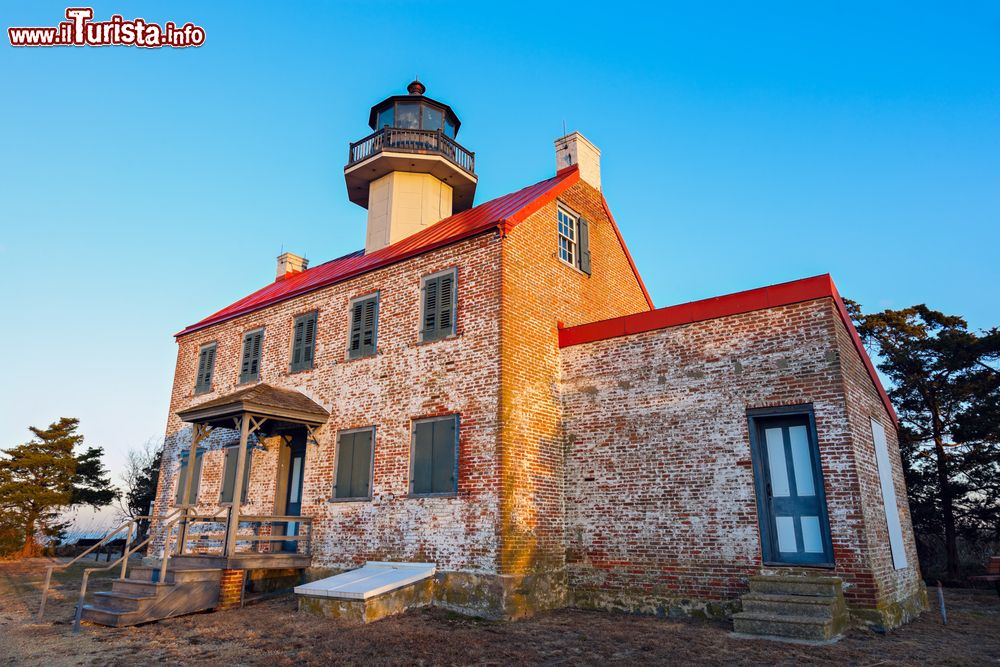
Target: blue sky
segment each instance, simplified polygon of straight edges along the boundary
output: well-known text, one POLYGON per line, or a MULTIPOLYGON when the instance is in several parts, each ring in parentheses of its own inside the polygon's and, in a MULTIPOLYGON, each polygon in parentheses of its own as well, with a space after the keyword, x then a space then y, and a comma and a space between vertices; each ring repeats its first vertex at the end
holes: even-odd
MULTIPOLYGON (((419 75, 431 96, 451 104, 464 122, 458 140, 477 154, 480 202, 547 177, 554 171, 553 141, 565 126, 582 132, 602 149, 604 192, 658 307, 830 271, 842 292, 872 310, 924 302, 984 327, 1000 324, 1000 7, 995 3, 756 3, 624 4, 197 2, 144 3, 119 1, 94 5, 97 20, 117 13, 158 23, 191 21, 206 28, 207 43, 199 49, 71 48, 15 49, 0 43, 0 232, 0 264, 7 277, 0 342, 0 448, 26 440, 26 426, 77 415, 90 442, 104 446, 115 469, 129 448, 163 432, 175 358, 174 332, 270 281, 281 248, 306 254, 314 264, 362 247, 366 211, 348 202, 342 174, 349 142, 364 137, 369 107, 419 75)), ((0 1, 2 27, 57 25, 67 4, 0 1)))

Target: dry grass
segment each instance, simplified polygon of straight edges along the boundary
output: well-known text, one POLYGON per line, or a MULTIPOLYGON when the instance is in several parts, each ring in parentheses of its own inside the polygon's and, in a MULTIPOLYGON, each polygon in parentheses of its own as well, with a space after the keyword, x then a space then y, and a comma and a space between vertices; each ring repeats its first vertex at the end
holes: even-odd
MULTIPOLYGON (((1000 665, 1000 598, 992 591, 947 590, 950 624, 943 627, 936 612, 927 612, 918 621, 885 636, 855 630, 835 645, 815 647, 731 638, 729 623, 661 619, 608 613, 563 610, 512 623, 496 623, 467 619, 435 609, 420 610, 359 628, 297 613, 292 595, 231 611, 189 616, 122 630, 87 625, 77 637, 70 633, 72 607, 79 581, 79 568, 58 577, 44 622, 36 624, 31 617, 37 605, 44 561, 0 564, 0 665, 135 665, 139 664, 294 665, 368 664, 387 665, 586 665, 636 664, 781 665, 858 665, 886 667, 901 665, 1000 665)), ((107 583, 97 582, 95 590, 107 589, 107 583)))

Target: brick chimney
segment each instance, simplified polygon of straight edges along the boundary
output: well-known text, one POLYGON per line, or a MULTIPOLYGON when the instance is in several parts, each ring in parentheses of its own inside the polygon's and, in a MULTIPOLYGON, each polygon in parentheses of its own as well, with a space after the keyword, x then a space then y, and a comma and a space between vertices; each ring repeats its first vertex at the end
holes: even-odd
POLYGON ((555 140, 557 171, 573 165, 579 165, 580 178, 596 189, 601 191, 600 162, 600 150, 579 132, 573 132, 555 140))
POLYGON ((304 271, 308 266, 308 260, 298 255, 286 251, 277 257, 277 263, 276 280, 282 280, 294 274, 304 271))

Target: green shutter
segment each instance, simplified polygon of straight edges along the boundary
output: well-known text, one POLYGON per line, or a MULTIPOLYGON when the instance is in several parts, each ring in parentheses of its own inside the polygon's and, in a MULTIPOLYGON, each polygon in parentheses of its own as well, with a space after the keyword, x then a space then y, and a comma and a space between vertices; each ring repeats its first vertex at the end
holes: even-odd
POLYGON ((245 334, 243 344, 243 352, 241 362, 240 383, 245 383, 255 381, 259 378, 260 363, 262 350, 262 343, 263 329, 245 334))
POLYGON ((440 281, 440 277, 429 279, 424 282, 423 307, 423 324, 422 331, 424 340, 434 340, 437 336, 440 281))
POLYGON ((336 472, 336 485, 334 491, 334 498, 349 498, 351 493, 353 466, 355 433, 343 433, 338 436, 336 472))
POLYGON ((215 343, 201 348, 199 355, 199 361, 195 389, 195 393, 202 393, 210 391, 213 374, 216 348, 215 343))
POLYGON ((372 442, 372 430, 367 430, 354 433, 354 446, 352 472, 351 497, 360 498, 366 498, 370 496, 370 489, 372 442))
POLYGON ((351 324, 348 355, 350 359, 373 355, 376 350, 377 343, 376 338, 378 303, 378 297, 375 296, 361 300, 357 300, 352 304, 351 313, 351 324))
MULTIPOLYGON (((227 503, 233 500, 239 446, 238 445, 226 449, 224 465, 223 480, 220 496, 220 502, 227 503)), ((252 455, 252 448, 248 445, 244 463, 243 478, 243 486, 241 496, 241 503, 246 501, 248 489, 252 455)))
POLYGON ((313 312, 296 318, 293 327, 293 334, 292 355, 290 368, 292 372, 309 369, 313 367, 316 321, 317 313, 313 312))
POLYGON ((578 237, 578 268, 588 275, 591 275, 591 254, 589 244, 589 222, 581 216, 578 220, 578 226, 579 230, 578 237))
POLYGON ((414 495, 455 493, 457 487, 455 474, 457 450, 456 429, 456 417, 417 422, 414 426, 412 491, 414 495))
POLYGON ((205 374, 208 352, 208 348, 202 348, 199 353, 199 358, 196 379, 195 392, 198 393, 204 391, 205 389, 203 385, 203 378, 205 374))
POLYGON ((303 353, 302 357, 304 368, 313 368, 317 320, 318 313, 314 312, 306 316, 304 338, 303 353))
MULTIPOLYGON (((179 505, 185 503, 184 491, 186 486, 187 462, 189 455, 188 451, 183 451, 180 456, 180 468, 175 503, 179 505)), ((193 503, 197 501, 198 494, 200 483, 201 470, 204 450, 199 447, 196 454, 195 467, 193 475, 191 502, 193 503)))
POLYGON ((432 488, 433 421, 417 422, 415 428, 412 458, 413 458, 412 494, 425 494, 432 493, 432 488))
POLYGON ((449 274, 442 276, 439 280, 440 289, 439 293, 438 318, 438 327, 439 337, 444 337, 454 332, 454 274, 449 274))

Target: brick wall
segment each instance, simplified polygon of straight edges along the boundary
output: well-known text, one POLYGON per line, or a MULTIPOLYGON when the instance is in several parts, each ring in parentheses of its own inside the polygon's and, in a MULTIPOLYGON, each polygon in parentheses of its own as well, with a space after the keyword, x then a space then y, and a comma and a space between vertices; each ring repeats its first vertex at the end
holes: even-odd
MULTIPOLYGON (((835 573, 845 579, 847 600, 854 606, 872 608, 882 603, 878 590, 887 580, 883 567, 870 568, 871 558, 885 560, 884 554, 872 548, 871 515, 882 511, 877 475, 869 470, 874 464, 867 414, 878 413, 889 432, 891 424, 840 322, 833 300, 828 298, 563 348, 561 393, 567 442, 566 509, 569 586, 578 604, 619 607, 652 612, 683 605, 731 601, 747 589, 746 579, 762 567, 747 417, 747 409, 811 403, 814 410, 836 563, 835 573)), ((913 567, 904 577, 911 581, 917 574, 913 567)))
POLYGON ((592 270, 590 277, 558 259, 557 203, 546 205, 515 228, 504 242, 503 257, 501 452, 503 474, 501 542, 501 566, 504 573, 517 574, 541 570, 557 570, 563 568, 565 549, 563 516, 564 468, 558 382, 560 369, 557 330, 560 321, 568 326, 648 310, 649 306, 603 206, 600 192, 580 181, 562 194, 558 200, 589 221, 592 270))
MULTIPOLYGON (((314 518, 313 566, 334 568, 351 567, 368 560, 428 560, 445 570, 496 572, 499 481, 496 453, 499 374, 500 241, 492 232, 181 337, 179 347, 156 512, 170 511, 176 486, 177 452, 190 444, 191 428, 178 420, 177 410, 238 390, 239 361, 243 332, 265 326, 261 382, 298 390, 330 410, 329 422, 317 433, 318 444, 307 446, 302 513, 314 518), (460 420, 458 497, 408 499, 411 418, 458 413, 460 420), (329 502, 334 476, 336 434, 339 430, 375 425, 373 501, 329 502), (418 343, 421 276, 458 266, 457 336, 428 344, 418 343), (378 354, 371 358, 346 360, 349 299, 379 290, 378 354), (291 374, 288 370, 293 320, 297 315, 319 309, 314 370, 291 374), (199 346, 214 341, 218 344, 213 392, 193 397, 199 346)), ((270 439, 254 454, 247 512, 274 514, 280 439, 270 439)), ((222 463, 221 445, 238 438, 237 431, 215 431, 208 441, 198 502, 200 512, 217 512, 222 463)))

